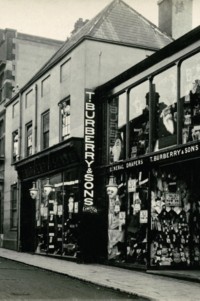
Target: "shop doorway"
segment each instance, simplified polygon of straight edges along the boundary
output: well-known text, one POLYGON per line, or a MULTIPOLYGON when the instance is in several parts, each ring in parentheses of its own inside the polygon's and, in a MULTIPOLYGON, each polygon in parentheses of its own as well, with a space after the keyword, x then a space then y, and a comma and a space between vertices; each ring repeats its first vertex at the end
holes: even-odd
POLYGON ((26 183, 22 183, 21 192, 21 219, 20 223, 21 243, 21 251, 24 252, 34 252, 35 250, 35 209, 36 211, 35 204, 35 200, 33 200, 30 196, 30 192, 29 190, 32 186, 32 182, 24 182, 26 183))

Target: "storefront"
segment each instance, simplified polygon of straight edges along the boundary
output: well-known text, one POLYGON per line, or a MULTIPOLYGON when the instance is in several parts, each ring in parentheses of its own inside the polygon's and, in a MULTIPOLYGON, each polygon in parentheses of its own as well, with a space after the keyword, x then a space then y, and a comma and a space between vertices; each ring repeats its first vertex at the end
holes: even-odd
POLYGON ((101 175, 102 189, 99 189, 99 197, 104 198, 107 205, 107 259, 109 263, 131 267, 150 268, 200 268, 200 197, 199 178, 200 156, 200 109, 200 28, 197 28, 109 82, 95 91, 101 100, 99 107, 101 115, 97 123, 101 134, 98 142, 101 147, 97 171, 101 175), (184 41, 188 41, 187 47, 184 41))
POLYGON ((73 141, 65 142, 39 154, 21 161, 16 166, 20 180, 21 203, 20 206, 20 217, 19 250, 26 252, 34 252, 40 254, 76 258, 78 257, 80 250, 80 213, 82 209, 83 203, 81 202, 83 167, 80 163, 80 159, 82 155, 83 147, 83 141, 80 139, 73 139, 73 141))

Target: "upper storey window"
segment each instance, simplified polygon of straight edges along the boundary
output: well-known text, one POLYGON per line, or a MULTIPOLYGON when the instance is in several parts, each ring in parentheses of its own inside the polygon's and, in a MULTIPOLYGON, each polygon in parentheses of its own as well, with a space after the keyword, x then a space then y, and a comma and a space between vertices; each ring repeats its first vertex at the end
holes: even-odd
POLYGON ((27 94, 26 92, 25 99, 25 107, 27 108, 34 104, 34 101, 33 90, 30 90, 27 94))
POLYGON ((176 102, 177 94, 177 71, 176 67, 171 67, 173 68, 168 69, 154 77, 153 83, 155 84, 155 89, 157 97, 157 103, 156 105, 157 109, 157 113, 155 113, 156 122, 157 126, 156 127, 154 151, 162 149, 177 144, 177 100, 176 102))
POLYGON ((50 93, 50 76, 47 77, 42 81, 41 86, 41 96, 44 97, 50 93))
POLYGON ((68 98, 59 103, 61 119, 61 140, 65 140, 70 137, 71 117, 71 112, 70 99, 68 98))
POLYGON ((180 99, 182 107, 182 143, 186 143, 188 142, 200 140, 200 53, 197 54, 189 58, 182 62, 181 69, 181 94, 180 92, 181 99, 180 99))
POLYGON ((69 83, 71 68, 71 59, 69 59, 60 66, 60 82, 64 82, 68 81, 69 83))
POLYGON ((110 163, 116 162, 125 158, 125 148, 126 140, 125 142, 126 136, 125 138, 126 132, 126 126, 127 106, 126 93, 124 93, 110 100, 109 105, 108 111, 109 117, 109 123, 108 127, 109 135, 109 159, 110 163))
POLYGON ((32 122, 30 123, 26 126, 26 154, 27 156, 31 156, 32 155, 33 147, 33 139, 32 139, 33 137, 32 122))
POLYGON ((137 156, 145 154, 148 152, 149 142, 149 92, 148 94, 149 88, 149 82, 145 82, 131 89, 129 99, 129 143, 130 147, 129 148, 129 158, 133 158, 137 156))

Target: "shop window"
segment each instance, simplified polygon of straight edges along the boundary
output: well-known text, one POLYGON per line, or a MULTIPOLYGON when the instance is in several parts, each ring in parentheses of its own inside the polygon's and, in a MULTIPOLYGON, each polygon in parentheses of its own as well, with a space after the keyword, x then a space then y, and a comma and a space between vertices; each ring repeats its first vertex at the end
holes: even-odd
POLYGON ((69 82, 70 78, 70 74, 71 70, 70 71, 71 65, 71 59, 68 60, 60 66, 60 82, 69 82))
POLYGON ((49 147, 49 111, 42 114, 42 149, 45 149, 49 147))
POLYGON ((147 246, 148 212, 148 194, 149 180, 149 176, 147 171, 135 169, 129 172, 128 185, 127 192, 128 190, 127 215, 127 243, 126 241, 127 249, 127 261, 134 264, 147 265, 147 246))
POLYGON ((29 123, 26 127, 26 155, 28 156, 32 155, 33 147, 33 142, 32 127, 32 123, 29 123))
POLYGON ((36 252, 41 253, 46 253, 55 255, 77 257, 79 246, 78 247, 79 229, 79 223, 80 217, 79 213, 80 207, 79 198, 78 180, 74 171, 62 173, 59 173, 47 179, 41 179, 40 184, 41 182, 39 194, 41 195, 39 206, 39 213, 37 216, 37 231, 38 235, 37 240, 38 245, 37 246, 36 252))
POLYGON ((176 67, 173 67, 165 71, 154 77, 153 82, 155 86, 156 93, 158 97, 157 109, 157 113, 155 117, 156 120, 155 139, 154 151, 175 145, 177 144, 177 100, 176 102, 177 94, 177 76, 176 67))
POLYGON ((108 109, 109 121, 108 128, 110 129, 108 130, 109 136, 109 159, 110 163, 117 162, 125 158, 125 138, 126 130, 127 102, 126 93, 124 93, 114 98, 110 101, 108 109))
POLYGON ((13 132, 12 137, 12 161, 13 163, 19 160, 19 139, 18 130, 17 130, 13 132))
POLYGON ((12 116, 13 118, 19 115, 19 101, 17 102, 13 105, 13 112, 12 116))
POLYGON ((193 141, 200 141, 200 53, 199 53, 187 59, 182 63, 181 68, 181 94, 182 116, 182 143, 185 143, 193 141))
POLYGON ((27 94, 26 92, 25 99, 25 108, 27 108, 34 104, 33 90, 30 90, 27 94))
POLYGON ((126 210, 125 187, 125 180, 123 174, 118 174, 109 177, 108 183, 106 187, 108 198, 108 259, 113 261, 122 262, 125 260, 126 256, 125 234, 126 214, 126 210))
POLYGON ((63 101, 59 103, 61 119, 61 140, 65 140, 69 138, 70 136, 71 119, 70 110, 70 99, 68 98, 63 101))
POLYGON ((129 115, 129 138, 130 144, 129 153, 129 157, 133 158, 137 156, 145 154, 148 152, 149 140, 149 105, 148 101, 149 95, 148 91, 149 89, 149 84, 150 83, 146 82, 130 90, 129 115))
POLYGON ((41 86, 41 96, 44 97, 47 95, 49 95, 50 91, 50 76, 47 77, 42 81, 41 86))
POLYGON ((10 224, 11 230, 16 230, 17 228, 17 185, 12 185, 11 188, 11 204, 10 211, 11 209, 10 216, 11 216, 10 220, 10 224))
POLYGON ((173 166, 157 169, 153 169, 152 174, 151 208, 151 257, 151 266, 166 266, 179 267, 200 266, 199 233, 200 227, 199 218, 200 212, 199 195, 199 164, 196 162, 190 163, 184 163, 184 167, 181 165, 173 166))
POLYGON ((0 156, 1 156, 3 157, 5 153, 5 130, 4 123, 4 119, 3 119, 1 120, 0 121, 0 156))

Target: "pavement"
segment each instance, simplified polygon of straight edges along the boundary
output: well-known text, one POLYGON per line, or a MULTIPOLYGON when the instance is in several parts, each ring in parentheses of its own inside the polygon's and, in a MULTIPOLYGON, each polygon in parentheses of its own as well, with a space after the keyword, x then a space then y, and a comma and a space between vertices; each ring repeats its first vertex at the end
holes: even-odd
POLYGON ((5 258, 47 270, 66 275, 70 277, 85 281, 105 287, 119 290, 127 293, 145 297, 152 301, 200 301, 200 270, 192 271, 178 270, 180 271, 139 271, 98 264, 82 264, 66 260, 65 260, 43 256, 36 254, 24 253, 1 248, 0 249, 0 257, 5 258))

